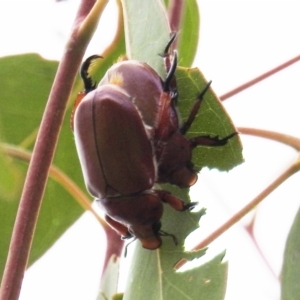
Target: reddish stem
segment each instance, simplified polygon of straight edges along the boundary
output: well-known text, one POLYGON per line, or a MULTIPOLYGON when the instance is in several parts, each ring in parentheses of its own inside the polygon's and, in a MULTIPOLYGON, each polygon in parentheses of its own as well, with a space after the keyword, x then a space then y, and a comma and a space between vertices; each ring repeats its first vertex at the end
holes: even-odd
POLYGON ((116 257, 120 257, 123 249, 124 243, 119 234, 109 226, 105 226, 104 229, 106 236, 107 242, 107 246, 104 263, 102 271, 102 275, 106 270, 109 261, 112 256, 115 255, 116 257))
POLYGON ((77 34, 79 27, 94 5, 95 0, 84 0, 81 4, 73 26, 73 31, 62 60, 58 68, 57 72, 43 117, 26 178, 14 227, 7 260, 1 285, 0 296, 0 300, 18 300, 23 278, 27 263, 37 220, 47 180, 48 173, 54 154, 66 107, 67 101, 71 91, 75 77, 87 44, 88 40, 82 46, 82 40, 78 41, 77 34))
POLYGON ((180 26, 182 18, 183 10, 185 4, 184 3, 182 0, 173 0, 170 2, 169 11, 169 21, 170 27, 173 32, 177 32, 180 30, 180 26))
POLYGON ((223 101, 246 89, 269 77, 282 70, 299 61, 300 59, 300 54, 292 59, 287 61, 286 62, 263 74, 253 79, 223 95, 218 98, 222 101, 223 101))
MULTIPOLYGON (((171 2, 170 0, 169 10, 168 14, 169 14, 168 18, 169 20, 169 24, 172 32, 179 32, 181 27, 181 23, 185 6, 185 2, 182 0, 172 0, 171 2)), ((177 41, 177 39, 175 39, 175 40, 172 44, 171 48, 174 49, 176 49, 177 41)))
POLYGON ((295 150, 299 152, 300 150, 300 139, 296 137, 286 134, 267 130, 251 128, 242 127, 238 127, 237 129, 239 133, 244 134, 256 136, 276 141, 284 144, 294 148, 295 150))
MULTIPOLYGON (((194 247, 192 250, 193 251, 202 249, 206 247, 240 220, 248 213, 252 210, 280 185, 286 180, 294 174, 300 170, 300 160, 298 160, 290 166, 281 174, 277 178, 249 203, 213 232, 194 247)), ((175 267, 177 270, 185 264, 187 260, 183 260, 179 261, 175 267)))

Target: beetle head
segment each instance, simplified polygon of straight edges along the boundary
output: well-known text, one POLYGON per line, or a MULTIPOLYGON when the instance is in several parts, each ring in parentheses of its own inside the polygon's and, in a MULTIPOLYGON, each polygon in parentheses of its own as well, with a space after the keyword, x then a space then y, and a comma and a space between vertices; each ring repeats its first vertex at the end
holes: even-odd
POLYGON ((134 236, 141 241, 143 248, 151 250, 155 250, 155 249, 159 248, 162 242, 160 235, 161 222, 160 221, 156 221, 151 224, 140 225, 133 225, 129 226, 129 232, 134 236))
POLYGON ((171 137, 162 150, 159 154, 158 169, 158 175, 157 182, 168 182, 176 185, 180 187, 187 187, 191 186, 196 183, 197 179, 197 173, 193 169, 193 164, 191 163, 192 153, 192 149, 190 143, 184 136, 177 132, 175 132, 171 137))

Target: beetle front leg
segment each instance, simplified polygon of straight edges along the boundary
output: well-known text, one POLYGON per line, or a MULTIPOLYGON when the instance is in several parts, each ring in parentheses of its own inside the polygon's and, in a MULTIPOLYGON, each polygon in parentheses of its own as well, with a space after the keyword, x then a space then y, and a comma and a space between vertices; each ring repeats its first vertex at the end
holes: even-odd
POLYGON ((212 82, 213 81, 209 81, 205 87, 199 94, 197 97, 197 100, 194 105, 191 111, 187 120, 187 121, 184 122, 180 129, 180 133, 183 135, 187 132, 194 121, 197 114, 199 110, 205 95, 209 88, 212 82))
POLYGON ((171 35, 170 39, 165 48, 163 54, 160 55, 164 58, 164 63, 166 72, 168 73, 171 67, 170 50, 171 46, 173 43, 177 35, 176 31, 175 33, 174 31, 171 35))
POLYGON ((192 209, 196 205, 199 203, 195 202, 185 203, 181 200, 175 196, 170 193, 166 191, 160 190, 155 190, 155 191, 159 196, 162 201, 169 204, 171 207, 178 211, 184 211, 190 209, 192 209))
POLYGON ((239 133, 235 132, 223 138, 221 138, 218 136, 212 137, 208 135, 195 137, 196 138, 191 138, 189 141, 192 148, 194 148, 201 145, 204 146, 209 146, 213 147, 222 146, 226 145, 229 139, 238 134, 239 133))

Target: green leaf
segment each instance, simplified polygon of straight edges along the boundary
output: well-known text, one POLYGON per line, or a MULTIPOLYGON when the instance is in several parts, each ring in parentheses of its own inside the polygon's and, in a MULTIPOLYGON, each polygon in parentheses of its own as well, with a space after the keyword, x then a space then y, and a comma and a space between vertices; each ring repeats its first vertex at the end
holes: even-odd
POLYGON ((300 209, 299 209, 295 218, 292 226, 288 236, 285 248, 283 265, 281 279, 282 277, 281 296, 281 300, 296 300, 300 299, 300 288, 299 284, 300 272, 300 240, 299 236, 300 228, 300 209))
POLYGON ((104 273, 101 279, 100 291, 97 300, 98 300, 118 299, 114 297, 117 293, 118 282, 119 268, 119 258, 115 256, 113 256, 110 258, 104 273))
POLYGON ((115 294, 112 299, 113 300, 122 300, 123 298, 123 293, 117 293, 119 294, 115 294))
POLYGON ((138 240, 136 250, 134 254, 134 258, 129 275, 128 282, 124 295, 124 300, 128 300, 143 299, 147 294, 147 299, 151 300, 162 299, 166 300, 173 299, 223 299, 226 285, 227 265, 222 263, 223 253, 208 263, 184 272, 174 272, 174 265, 182 258, 189 260, 195 259, 200 257, 205 253, 205 249, 191 252, 184 252, 184 240, 187 235, 198 227, 200 217, 204 214, 204 210, 195 213, 175 211, 167 205, 165 205, 165 211, 162 223, 164 231, 175 235, 179 243, 176 247, 172 238, 168 237, 163 237, 163 244, 159 249, 151 251, 143 249, 138 240))
MULTIPOLYGON (((35 54, 28 54, 1 58, 0 63, 0 78, 5 89, 0 89, 0 122, 4 141, 16 147, 20 150, 32 150, 51 86, 59 63, 46 60, 35 54)), ((62 187, 61 183, 50 179, 47 185, 35 233, 29 261, 29 266, 44 254, 55 242, 81 215, 84 211, 67 191, 62 187)), ((0 218, 2 222, 0 229, 1 242, 0 247, 0 274, 1 278, 6 258, 9 244, 23 183, 26 173, 27 163, 14 160, 10 170, 16 178, 14 188, 15 193, 12 198, 5 193, 0 194, 0 218)), ((86 191, 74 141, 73 134, 70 128, 70 118, 72 107, 70 107, 66 114, 53 163, 74 181, 82 190, 86 191)), ((105 71, 120 55, 125 54, 124 35, 121 30, 120 36, 109 52, 101 62, 100 77, 105 71)), ((79 76, 73 96, 74 102, 77 93, 82 85, 79 76)), ((5 161, 11 162, 11 157, 4 156, 5 161)), ((4 168, 0 172, 6 172, 4 168)))
POLYGON ((184 1, 184 10, 182 16, 183 17, 181 23, 178 39, 177 49, 179 54, 179 65, 182 66, 187 67, 191 66, 194 60, 197 50, 199 38, 200 24, 200 19, 198 5, 195 0, 191 0, 187 1, 184 1))
MULTIPOLYGON (((229 116, 221 103, 213 91, 209 89, 205 96, 195 120, 192 125, 187 134, 190 138, 202 135, 209 135, 213 137, 217 136, 223 138, 237 131, 236 130, 229 116)), ((227 142, 226 146, 216 147, 197 146, 193 151, 193 162, 197 170, 199 170, 203 167, 206 166, 210 168, 217 168, 220 170, 229 170, 235 166, 243 162, 242 151, 242 146, 238 135, 236 135, 227 142)), ((178 107, 182 120, 186 120, 196 100, 196 96, 205 88, 207 82, 200 70, 196 68, 189 69, 178 67, 176 73, 176 77, 179 97, 178 103, 178 107)))
MULTIPOLYGON (((31 150, 46 102, 47 97, 57 68, 57 62, 46 61, 37 55, 31 54, 8 57, 0 59, 0 75, 2 83, 6 88, 0 90, 0 96, 2 100, 0 103, 0 116, 5 142, 15 146, 20 150, 31 150)), ((29 264, 31 264, 42 255, 75 220, 83 213, 83 209, 74 201, 73 197, 62 188, 60 184, 50 179, 47 186, 37 226, 32 248, 29 264)), ((0 218, 2 222, 0 229, 1 242, 0 247, 0 276, 2 276, 15 217, 19 201, 20 195, 28 164, 14 159, 14 164, 17 166, 20 178, 18 185, 14 188, 17 192, 13 199, 9 199, 3 195, 0 200, 0 218)), ((63 127, 63 142, 59 147, 60 154, 57 155, 56 162, 61 162, 60 166, 66 173, 73 174, 73 177, 83 189, 82 177, 71 131, 69 127, 69 121, 66 121, 63 127)))
POLYGON ((126 48, 128 58, 137 60, 148 63, 163 79, 165 76, 165 72, 162 58, 158 55, 162 53, 170 38, 170 31, 165 12, 162 3, 158 0, 149 1, 141 0, 122 0, 124 15, 125 26, 126 48))
MULTIPOLYGON (((181 18, 178 32, 177 43, 176 47, 178 51, 179 55, 179 65, 186 67, 191 66, 194 60, 197 50, 199 38, 200 26, 200 18, 198 5, 196 0, 182 1, 182 7, 181 18)), ((169 11, 170 16, 170 4, 176 4, 176 0, 170 1, 168 0, 164 0, 164 5, 169 11)))
POLYGON ((6 199, 6 201, 13 201, 13 200, 20 192, 20 187, 22 183, 22 176, 20 171, 18 167, 11 158, 4 154, 0 146, 0 167, 1 165, 0 172, 0 199, 6 199))
MULTIPOLYGON (((150 299, 224 299, 227 271, 227 265, 222 263, 223 254, 204 265, 182 273, 174 271, 173 267, 182 258, 189 260, 196 259, 203 255, 205 251, 201 250, 193 252, 184 252, 183 244, 187 235, 198 227, 200 217, 204 214, 204 209, 197 213, 183 212, 176 211, 164 204, 164 215, 162 219, 162 231, 175 235, 179 243, 176 247, 172 238, 167 236, 163 237, 163 243, 160 249, 152 251, 142 249, 138 240, 123 299, 150 299)), ((161 8, 161 12, 157 11, 161 4, 155 1, 131 1, 123 1, 126 19, 125 27, 126 33, 126 45, 130 58, 139 60, 149 63, 162 77, 165 73, 161 67, 156 67, 157 64, 162 65, 162 59, 156 54, 162 52, 166 45, 169 38, 169 27, 160 25, 165 22, 165 11, 161 8), (158 41, 160 45, 157 49, 158 41), (162 41, 161 36, 165 37, 162 41)), ((236 131, 231 121, 220 103, 210 90, 206 96, 198 116, 189 131, 187 137, 210 134, 224 137, 236 131)), ((199 170, 202 166, 216 167, 226 171, 242 161, 241 150, 241 145, 238 137, 234 137, 225 147, 199 147, 194 151, 193 160, 199 170)), ((198 70, 187 70, 179 67, 176 73, 179 93, 178 110, 183 119, 186 119, 195 101, 197 94, 205 87, 206 81, 198 70)), ((165 184, 162 189, 167 190, 181 199, 189 201, 188 190, 165 184)), ((180 60, 187 64, 193 60, 193 48, 185 60, 180 54, 180 60)), ((192 45, 190 47, 197 45, 197 41, 190 37, 192 45)), ((197 40, 197 33, 195 27, 191 30, 197 40)), ((192 24, 184 23, 187 31, 192 24)), ((196 9, 192 4, 188 9, 196 9)), ((128 251, 132 250, 130 245, 128 251)))

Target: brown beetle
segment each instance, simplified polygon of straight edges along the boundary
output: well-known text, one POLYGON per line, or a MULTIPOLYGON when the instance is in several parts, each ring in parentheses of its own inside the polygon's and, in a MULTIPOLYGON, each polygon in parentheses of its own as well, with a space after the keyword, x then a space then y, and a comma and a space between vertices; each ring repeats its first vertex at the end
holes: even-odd
POLYGON ((106 73, 100 82, 97 89, 88 74, 88 68, 92 60, 99 56, 94 56, 87 59, 82 66, 81 73, 85 87, 85 91, 79 95, 72 120, 76 146, 81 165, 85 183, 89 192, 95 197, 105 212, 107 221, 123 238, 136 237, 141 241, 143 247, 149 249, 157 249, 161 244, 161 235, 170 235, 176 240, 174 236, 161 231, 161 219, 163 212, 162 202, 168 203, 176 210, 183 211, 195 205, 193 203, 185 204, 180 199, 165 191, 153 189, 154 183, 167 182, 183 187, 191 186, 197 181, 197 173, 192 169, 191 156, 193 147, 199 145, 222 146, 236 133, 222 139, 203 136, 189 140, 185 138, 184 134, 192 123, 210 83, 203 92, 199 94, 198 99, 186 123, 180 129, 175 104, 177 94, 174 74, 177 66, 177 57, 175 52, 172 63, 168 52, 175 35, 165 49, 165 63, 168 73, 164 82, 151 67, 144 63, 132 60, 122 61, 112 66, 106 73))

